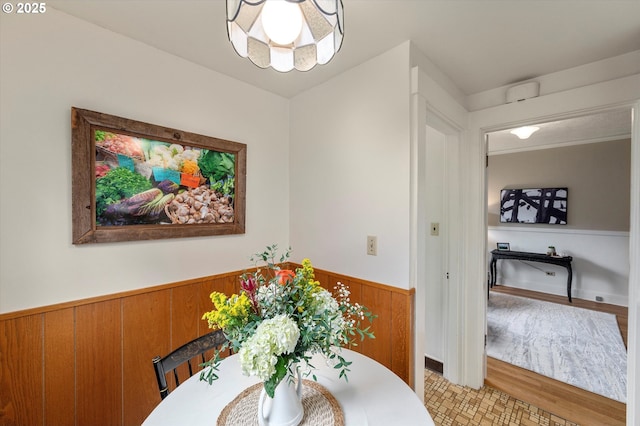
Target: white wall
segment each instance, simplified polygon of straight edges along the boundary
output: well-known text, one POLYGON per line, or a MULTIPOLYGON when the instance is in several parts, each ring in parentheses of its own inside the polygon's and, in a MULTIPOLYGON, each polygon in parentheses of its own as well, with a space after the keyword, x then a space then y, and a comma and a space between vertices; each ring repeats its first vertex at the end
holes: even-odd
POLYGON ((407 42, 291 100, 291 173, 294 178, 291 183, 291 244, 294 250, 294 258, 309 257, 317 267, 402 288, 409 287, 409 77, 409 46, 407 42), (378 246, 377 256, 366 255, 366 237, 377 236, 378 246))
POLYGON ((2 15, 0 25, 0 121, 0 313, 172 282, 250 267, 248 256, 273 243, 287 244, 289 240, 288 101, 52 9, 48 9, 45 16, 2 15), (74 106, 248 144, 246 234, 241 235, 73 246, 71 242, 71 149, 70 110, 74 106))
MULTIPOLYGON (((572 290, 572 297, 588 300, 595 300, 596 296, 602 297, 605 303, 628 306, 629 283, 629 234, 624 232, 538 228, 512 227, 490 227, 488 233, 488 250, 496 249, 496 242, 509 242, 511 250, 542 253, 546 252, 548 246, 554 246, 559 253, 573 256, 572 267, 573 271, 572 290)), ((534 262, 525 262, 498 260, 497 265, 497 283, 513 287, 566 296, 567 272, 564 267, 534 262), (547 276, 545 271, 554 272, 556 276, 547 276)))

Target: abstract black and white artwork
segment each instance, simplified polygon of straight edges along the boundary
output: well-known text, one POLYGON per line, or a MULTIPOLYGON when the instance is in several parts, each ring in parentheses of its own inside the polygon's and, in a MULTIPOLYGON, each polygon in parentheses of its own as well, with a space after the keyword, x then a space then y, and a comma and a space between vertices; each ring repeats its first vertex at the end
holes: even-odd
POLYGON ((505 189, 501 190, 500 214, 500 223, 528 223, 551 224, 567 225, 567 188, 538 188, 534 189, 505 189))

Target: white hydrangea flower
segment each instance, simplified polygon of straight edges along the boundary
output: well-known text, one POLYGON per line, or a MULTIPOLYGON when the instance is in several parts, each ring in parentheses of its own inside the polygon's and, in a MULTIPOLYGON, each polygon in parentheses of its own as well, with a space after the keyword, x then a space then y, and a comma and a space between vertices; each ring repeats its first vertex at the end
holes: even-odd
POLYGON ((254 334, 244 342, 238 352, 243 374, 249 376, 257 376, 263 381, 267 380, 274 374, 278 356, 290 353, 294 351, 300 336, 300 330, 294 321, 289 317, 285 315, 278 315, 273 318, 264 320, 257 328, 254 334))
POLYGON ((298 340, 300 336, 300 331, 294 320, 285 315, 278 315, 271 319, 267 319, 260 324, 256 331, 256 335, 265 340, 271 345, 271 352, 276 355, 287 354, 294 351, 298 340))

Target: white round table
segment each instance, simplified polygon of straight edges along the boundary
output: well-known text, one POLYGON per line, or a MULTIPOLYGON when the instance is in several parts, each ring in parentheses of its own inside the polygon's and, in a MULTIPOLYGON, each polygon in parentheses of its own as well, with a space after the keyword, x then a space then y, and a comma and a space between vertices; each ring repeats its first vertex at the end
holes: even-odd
MULTIPOLYGON (((342 356, 348 361, 352 361, 348 375, 348 382, 338 377, 339 371, 328 365, 321 355, 314 356, 312 363, 317 369, 314 373, 318 382, 332 394, 341 406, 346 426, 378 426, 400 425, 407 426, 416 425, 427 426, 435 425, 422 401, 405 382, 388 369, 372 359, 350 350, 342 349, 342 356)), ((205 381, 200 381, 198 372, 174 390, 157 406, 144 422, 143 426, 181 425, 200 426, 215 426, 219 414, 236 396, 249 387, 259 382, 257 378, 242 375, 236 354, 227 358, 221 363, 218 374, 219 378, 210 385, 205 381)))

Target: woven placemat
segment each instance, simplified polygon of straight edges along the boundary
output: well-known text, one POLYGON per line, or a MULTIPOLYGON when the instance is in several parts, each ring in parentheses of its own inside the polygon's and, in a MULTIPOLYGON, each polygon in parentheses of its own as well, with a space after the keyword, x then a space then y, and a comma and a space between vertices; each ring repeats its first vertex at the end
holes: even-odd
MULTIPOLYGON (((325 388, 314 381, 308 380, 303 380, 302 397, 302 402, 304 410, 304 416, 299 426, 344 426, 344 418, 341 407, 335 398, 325 388)), ((258 403, 263 384, 259 383, 248 388, 241 393, 222 410, 217 422, 217 426, 258 426, 258 403)))

